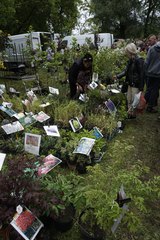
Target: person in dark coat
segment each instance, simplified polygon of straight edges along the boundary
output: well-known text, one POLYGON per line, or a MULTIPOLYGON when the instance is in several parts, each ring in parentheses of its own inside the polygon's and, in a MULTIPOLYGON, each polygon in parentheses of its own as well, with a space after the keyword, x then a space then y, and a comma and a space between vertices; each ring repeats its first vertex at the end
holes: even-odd
POLYGON ((158 103, 159 92, 160 86, 160 42, 157 42, 156 44, 151 47, 150 48, 147 54, 147 57, 145 61, 145 74, 148 79, 148 83, 146 92, 145 97, 146 100, 148 104, 147 111, 151 113, 156 113, 157 111, 158 110, 154 107, 157 107, 158 103))
POLYGON ((127 65, 125 69, 122 73, 116 75, 116 78, 120 79, 121 78, 125 76, 126 77, 125 82, 128 84, 127 97, 128 111, 132 106, 135 94, 140 93, 138 92, 143 91, 144 85, 144 59, 138 56, 137 53, 137 48, 135 44, 134 43, 130 43, 125 47, 125 51, 129 59, 127 63, 127 65))
POLYGON ((72 99, 76 98, 78 93, 79 93, 79 88, 82 93, 85 90, 86 86, 86 84, 88 84, 92 77, 92 66, 93 58, 91 54, 90 53, 86 53, 81 59, 76 60, 70 68, 69 71, 69 78, 70 94, 70 98, 72 99))

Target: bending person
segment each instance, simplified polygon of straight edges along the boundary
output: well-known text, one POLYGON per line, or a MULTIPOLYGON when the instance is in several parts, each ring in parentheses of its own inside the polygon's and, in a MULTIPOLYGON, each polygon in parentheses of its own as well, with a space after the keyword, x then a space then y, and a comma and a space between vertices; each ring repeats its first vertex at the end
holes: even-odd
POLYGON ((90 78, 91 81, 92 75, 92 66, 93 58, 91 54, 87 53, 80 59, 75 61, 71 67, 70 66, 69 73, 69 80, 70 92, 70 96, 72 99, 76 98, 79 92, 79 90, 80 88, 80 91, 84 91, 85 88, 84 83, 88 83, 90 78), (85 77, 85 79, 84 80, 81 78, 85 77))

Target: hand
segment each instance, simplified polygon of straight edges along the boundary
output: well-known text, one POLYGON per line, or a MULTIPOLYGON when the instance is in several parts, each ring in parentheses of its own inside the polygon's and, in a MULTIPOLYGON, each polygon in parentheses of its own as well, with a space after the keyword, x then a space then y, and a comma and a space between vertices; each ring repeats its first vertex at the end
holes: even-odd
POLYGON ((112 80, 113 80, 115 84, 117 81, 118 80, 116 75, 115 75, 113 77, 112 75, 112 80))
POLYGON ((112 77, 113 80, 117 80, 117 76, 115 75, 113 76, 112 77))
POLYGON ((77 82, 77 89, 79 92, 83 92, 83 90, 82 86, 80 86, 77 82))

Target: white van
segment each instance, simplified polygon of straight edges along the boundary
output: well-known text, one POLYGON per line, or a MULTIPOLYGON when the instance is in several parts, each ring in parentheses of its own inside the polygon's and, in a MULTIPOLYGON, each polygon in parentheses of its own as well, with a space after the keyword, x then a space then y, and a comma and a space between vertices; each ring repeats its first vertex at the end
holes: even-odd
POLYGON ((88 34, 74 35, 66 36, 62 39, 61 46, 63 47, 72 48, 73 44, 73 39, 76 39, 77 44, 79 44, 79 46, 83 46, 84 45, 88 43, 86 42, 92 43, 95 47, 99 48, 104 47, 111 47, 114 41, 113 36, 113 34, 107 33, 100 33, 98 34, 88 34))
POLYGON ((5 51, 5 57, 4 62, 7 67, 7 69, 16 68, 23 64, 25 65, 28 60, 27 57, 26 50, 29 45, 31 49, 31 50, 35 51, 38 49, 44 51, 45 51, 47 47, 47 43, 52 41, 52 34, 48 32, 30 32, 32 33, 27 33, 10 36, 8 37, 10 41, 5 51))
POLYGON ((107 33, 99 33, 98 36, 98 42, 97 42, 99 47, 101 48, 102 47, 106 47, 111 48, 112 44, 113 44, 114 40, 113 34, 107 33))
POLYGON ((21 47, 22 48, 26 49, 30 44, 31 49, 34 50, 38 49, 43 50, 46 48, 45 43, 52 40, 52 36, 51 33, 47 32, 32 32, 30 33, 21 34, 10 36, 8 37, 10 41, 9 44, 8 48, 5 50, 9 49, 8 50, 14 49, 12 50, 20 51, 21 47))
POLYGON ((87 42, 88 41, 93 43, 94 45, 94 34, 84 34, 80 35, 75 35, 65 36, 62 40, 61 46, 62 44, 62 46, 66 46, 68 48, 72 48, 73 44, 73 39, 76 39, 76 43, 80 45, 81 46, 85 45, 87 42))

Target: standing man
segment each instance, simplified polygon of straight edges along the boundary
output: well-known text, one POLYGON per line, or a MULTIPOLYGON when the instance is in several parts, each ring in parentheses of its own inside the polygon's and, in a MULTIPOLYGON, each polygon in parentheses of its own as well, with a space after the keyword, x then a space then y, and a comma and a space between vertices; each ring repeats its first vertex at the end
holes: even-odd
MULTIPOLYGON (((156 35, 152 34, 150 35, 149 35, 147 43, 146 51, 148 54, 149 49, 157 43, 157 39, 156 35)), ((147 102, 148 101, 150 92, 149 93, 148 84, 148 78, 149 77, 145 76, 146 90, 145 97, 147 102)))
POLYGON ((92 66, 93 58, 91 54, 90 53, 86 53, 81 59, 75 61, 71 67, 70 66, 69 73, 69 77, 70 95, 71 99, 72 99, 76 98, 78 91, 78 84, 79 72, 82 77, 82 72, 84 73, 84 77, 85 76, 87 72, 87 77, 88 75, 91 80, 92 74, 92 66))
POLYGON ((159 95, 160 83, 160 42, 157 42, 156 44, 149 48, 147 55, 147 57, 145 63, 145 74, 148 79, 147 91, 146 92, 145 97, 148 104, 148 106, 146 110, 151 113, 156 113, 157 111, 155 108, 157 105, 159 95))
POLYGON ((149 49, 149 48, 156 44, 157 43, 157 39, 156 35, 153 35, 153 34, 149 36, 148 39, 148 51, 149 49))

